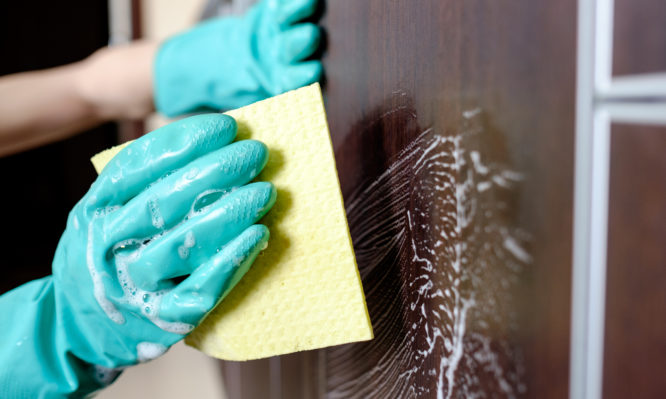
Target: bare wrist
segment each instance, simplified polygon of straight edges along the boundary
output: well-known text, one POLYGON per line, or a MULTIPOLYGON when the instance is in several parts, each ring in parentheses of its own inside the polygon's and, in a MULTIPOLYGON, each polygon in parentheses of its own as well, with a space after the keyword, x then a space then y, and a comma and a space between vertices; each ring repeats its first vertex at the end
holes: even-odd
POLYGON ((152 80, 152 64, 157 45, 149 42, 136 42, 127 45, 103 48, 97 51, 86 59, 80 62, 80 69, 78 76, 77 90, 82 100, 89 105, 94 115, 102 121, 118 119, 138 119, 146 117, 154 110, 152 80))
POLYGON ((100 53, 106 49, 100 49, 85 59, 72 65, 72 67, 76 68, 74 84, 76 95, 89 111, 88 111, 95 119, 104 120, 106 113, 104 109, 104 100, 100 90, 98 80, 100 80, 96 71, 98 62, 97 58, 104 56, 100 53))

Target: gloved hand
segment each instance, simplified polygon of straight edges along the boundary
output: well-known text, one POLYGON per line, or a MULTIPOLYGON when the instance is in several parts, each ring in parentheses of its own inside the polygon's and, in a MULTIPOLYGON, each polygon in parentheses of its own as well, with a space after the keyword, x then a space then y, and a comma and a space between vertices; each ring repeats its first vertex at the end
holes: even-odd
MULTIPOLYGON (((268 241, 267 227, 255 223, 271 208, 277 194, 269 182, 248 183, 264 168, 269 153, 262 143, 250 140, 233 143, 236 131, 235 120, 225 115, 209 114, 188 118, 161 128, 137 140, 122 151, 109 163, 87 193, 71 211, 53 262, 53 275, 27 284, 0 297, 0 313, 3 321, 0 333, 0 398, 83 396, 113 381, 122 368, 159 356, 196 326, 239 280, 268 241)), ((26 237, 38 244, 39 237, 26 237)))
POLYGON ((263 0, 240 18, 222 18, 203 23, 189 31, 171 38, 159 47, 154 66, 154 94, 156 107, 161 113, 171 116, 208 108, 217 110, 235 108, 285 92, 320 80, 322 73, 321 62, 316 60, 303 61, 315 52, 320 42, 320 30, 316 25, 309 23, 298 23, 315 11, 317 0, 263 0))

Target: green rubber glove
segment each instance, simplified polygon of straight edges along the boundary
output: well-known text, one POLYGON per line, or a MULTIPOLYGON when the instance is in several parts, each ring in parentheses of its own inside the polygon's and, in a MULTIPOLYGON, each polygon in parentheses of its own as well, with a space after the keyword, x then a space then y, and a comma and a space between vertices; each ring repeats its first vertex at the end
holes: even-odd
POLYGON ((235 120, 225 115, 209 114, 188 118, 161 128, 137 140, 122 151, 109 163, 87 193, 71 211, 53 262, 53 275, 24 285, 0 297, 2 324, 0 331, 0 398, 81 397, 112 382, 123 368, 157 357, 190 332, 239 280, 266 244, 269 234, 266 226, 254 224, 271 208, 277 194, 269 182, 248 183, 264 168, 269 153, 261 142, 248 140, 233 143, 236 131, 235 120))
POLYGON ((320 42, 320 31, 316 24, 298 22, 311 15, 316 8, 317 0, 265 0, 256 5, 241 18, 222 18, 203 23, 189 31, 167 40, 158 51, 154 66, 154 94, 156 107, 161 113, 172 116, 204 109, 220 110, 240 107, 320 80, 322 73, 321 63, 317 60, 303 61, 315 52, 320 42))

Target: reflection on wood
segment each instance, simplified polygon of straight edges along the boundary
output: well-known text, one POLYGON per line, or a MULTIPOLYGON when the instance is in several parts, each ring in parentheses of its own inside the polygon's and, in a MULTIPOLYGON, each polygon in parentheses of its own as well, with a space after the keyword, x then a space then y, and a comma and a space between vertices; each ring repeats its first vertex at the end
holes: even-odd
POLYGON ((612 53, 613 59, 613 75, 617 76, 634 74, 651 73, 661 73, 666 72, 666 23, 666 2, 662 0, 614 0, 614 15, 613 38, 614 48, 612 53))
POLYGON ((334 348, 327 351, 328 396, 333 398, 402 397, 424 396, 441 398, 482 396, 515 397, 524 391, 521 348, 513 344, 512 333, 518 328, 512 291, 531 257, 525 247, 526 234, 512 227, 510 211, 515 187, 521 176, 508 168, 503 159, 505 154, 495 154, 504 146, 494 144, 502 139, 501 134, 490 126, 479 108, 464 110, 460 131, 450 135, 419 127, 414 112, 404 94, 389 102, 394 108, 373 113, 368 123, 363 122, 347 137, 360 142, 344 144, 365 153, 389 136, 414 137, 413 141, 390 160, 384 172, 362 184, 347 199, 348 218, 376 336, 374 341, 334 348))
POLYGON ((611 161, 609 203, 609 228, 604 356, 603 397, 608 399, 625 398, 662 398, 666 390, 666 289, 666 206, 666 159, 663 154, 666 147, 666 127, 619 125, 613 125, 611 139, 611 161))
MULTIPOLYGON (((280 360, 282 383, 318 386, 316 391, 294 390, 302 395, 287 396, 283 387, 269 398, 342 396, 395 397, 399 395, 427 397, 460 397, 480 391, 491 397, 563 398, 568 392, 570 316, 570 300, 576 28, 575 0, 505 2, 434 0, 416 3, 409 0, 329 0, 321 22, 327 34, 325 101, 340 180, 363 273, 377 339, 369 344, 345 346, 303 354, 301 369, 317 363, 316 377, 304 377, 302 372, 286 373, 284 368, 299 369, 280 360), (530 233, 529 247, 518 226, 530 233), (517 182, 513 170, 524 173, 524 180, 517 182), (476 205, 475 209, 458 209, 457 204, 476 205), (378 202, 374 209, 360 204, 364 203, 378 202), (310 362, 306 356, 316 356, 320 362, 310 362), (445 233, 451 242, 436 235, 445 233)), ((251 383, 264 384, 276 380, 272 368, 266 376, 256 375, 251 383)))

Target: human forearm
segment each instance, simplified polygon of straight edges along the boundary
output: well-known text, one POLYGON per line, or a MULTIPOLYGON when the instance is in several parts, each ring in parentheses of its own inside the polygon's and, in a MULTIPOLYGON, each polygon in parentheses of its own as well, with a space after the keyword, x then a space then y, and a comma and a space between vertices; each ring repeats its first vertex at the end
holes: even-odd
POLYGON ((127 45, 101 49, 84 61, 56 69, 9 76, 0 79, 0 156, 9 154, 57 140, 94 125, 108 120, 145 117, 157 105, 158 111, 170 117, 205 110, 219 111, 243 106, 320 80, 323 73, 321 61, 309 59, 319 47, 321 32, 316 25, 304 21, 316 11, 317 0, 294 0, 289 2, 261 1, 242 17, 214 19, 169 39, 159 46, 153 42, 135 42, 127 45))
POLYGON ((102 120, 127 119, 137 119, 145 117, 154 110, 153 99, 153 63, 158 44, 150 41, 138 41, 127 45, 103 48, 92 55, 82 62, 83 66, 79 82, 79 92, 84 101, 92 106, 95 116, 102 120))
POLYGON ((53 69, 9 75, 0 79, 0 155, 6 155, 34 147, 66 137, 72 133, 93 125, 97 122, 90 105, 85 102, 77 92, 77 80, 81 73, 81 64, 77 63, 53 69))
POLYGON ((145 42, 138 42, 125 46, 101 49, 83 61, 57 68, 11 75, 0 78, 0 157, 65 138, 85 129, 109 120, 144 117, 153 110, 152 89, 152 63, 157 44, 145 42))

